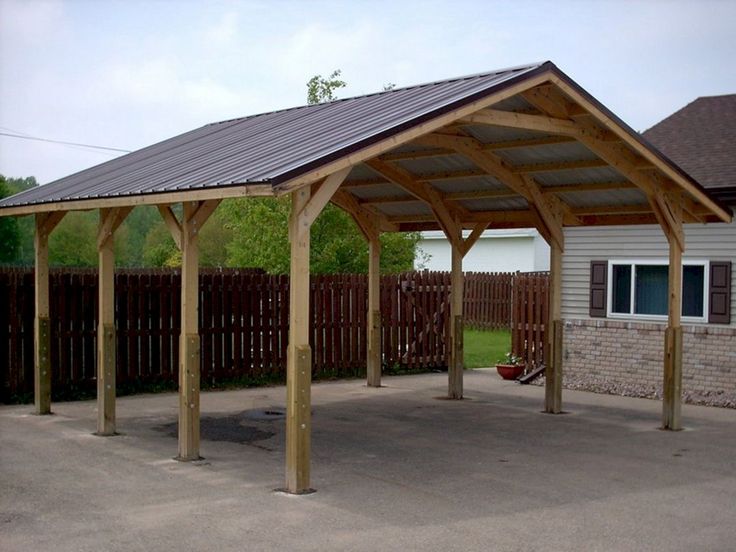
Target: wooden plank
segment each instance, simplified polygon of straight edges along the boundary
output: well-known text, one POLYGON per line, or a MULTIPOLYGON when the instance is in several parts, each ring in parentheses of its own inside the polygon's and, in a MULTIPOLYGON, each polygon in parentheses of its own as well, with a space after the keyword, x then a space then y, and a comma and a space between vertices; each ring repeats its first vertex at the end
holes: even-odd
POLYGON ((179 399, 178 460, 191 461, 200 459, 200 421, 199 417, 200 405, 200 350, 199 321, 199 256, 198 241, 199 235, 192 227, 192 218, 199 207, 198 202, 186 202, 183 207, 182 234, 181 305, 181 318, 179 364, 179 399))
POLYGON ((554 242, 551 246, 550 263, 550 276, 548 324, 549 329, 547 343, 550 351, 548 357, 550 361, 545 372, 545 412, 558 414, 562 411, 562 328, 563 323, 561 319, 561 293, 562 249, 554 242))
POLYGON ((57 202, 4 208, 2 212, 3 216, 16 216, 40 213, 61 212, 65 213, 69 211, 124 207, 133 207, 141 205, 166 205, 181 202, 194 202, 216 200, 227 198, 250 197, 266 197, 275 195, 270 184, 249 184, 240 186, 231 186, 163 193, 151 193, 143 195, 136 195, 63 201, 57 202))
POLYGON ((452 283, 451 284, 450 327, 450 362, 448 370, 448 398, 453 399, 463 399, 463 371, 464 367, 463 348, 463 290, 462 253, 458 246, 452 247, 451 272, 452 283))
MULTIPOLYGON (((670 430, 682 430, 681 413, 681 397, 682 379, 683 337, 681 324, 682 294, 682 259, 683 249, 680 241, 673 236, 669 240, 668 308, 668 324, 665 334, 664 369, 663 374, 663 397, 662 428, 670 430)), ((681 231, 681 220, 678 216, 674 223, 679 225, 681 231)))
POLYGON ((114 237, 116 230, 122 222, 129 209, 123 210, 101 210, 97 237, 98 257, 98 310, 97 349, 97 435, 107 436, 116 434, 116 408, 115 404, 116 390, 116 338, 115 315, 115 268, 114 237))
POLYGON ((51 413, 51 390, 52 368, 50 360, 50 329, 49 282, 48 247, 48 241, 50 233, 55 225, 61 220, 58 214, 51 215, 37 214, 35 218, 35 234, 34 239, 35 263, 35 310, 34 333, 35 337, 34 358, 34 406, 36 414, 43 415, 51 413))
POLYGON ((287 371, 286 491, 295 495, 310 492, 311 418, 311 372, 312 368, 311 351, 309 344, 309 306, 310 286, 309 267, 310 227, 300 228, 299 217, 301 211, 310 200, 310 189, 306 187, 292 193, 292 207, 289 220, 290 252, 291 259, 290 276, 290 323, 287 371))

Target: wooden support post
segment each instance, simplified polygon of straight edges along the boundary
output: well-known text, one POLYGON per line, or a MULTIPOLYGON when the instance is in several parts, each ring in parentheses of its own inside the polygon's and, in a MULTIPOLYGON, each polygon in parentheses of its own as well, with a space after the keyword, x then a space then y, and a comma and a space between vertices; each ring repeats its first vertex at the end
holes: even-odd
POLYGON ((35 218, 35 234, 34 238, 35 256, 35 301, 34 340, 34 405, 36 414, 42 415, 51 414, 51 374, 50 351, 50 317, 48 243, 50 233, 53 229, 64 216, 64 212, 38 214, 35 218))
POLYGON ((545 387, 545 412, 558 414, 562 411, 562 353, 563 323, 561 319, 561 287, 562 265, 562 246, 557 240, 551 240, 550 271, 549 310, 546 332, 546 343, 548 350, 544 357, 549 360, 546 365, 545 376, 546 380, 545 387))
POLYGON ((463 399, 463 376, 464 362, 463 339, 463 287, 464 279, 462 269, 463 254, 462 250, 462 236, 458 236, 458 239, 452 242, 452 251, 450 311, 450 355, 448 371, 448 399, 463 399))
POLYGON ((681 314, 682 302, 681 298, 682 282, 682 257, 683 249, 679 240, 670 235, 669 240, 669 285, 668 326, 665 333, 662 428, 669 430, 682 430, 681 419, 681 397, 683 342, 683 334, 681 324, 681 314))
POLYGON ((381 323, 380 300, 380 256, 381 246, 378 232, 369 239, 368 295, 367 344, 367 385, 373 387, 381 387, 382 358, 381 349, 381 323))
POLYGON ((116 394, 116 334, 114 304, 114 234, 132 208, 123 208, 101 209, 97 237, 98 256, 99 260, 98 293, 97 361, 97 406, 98 410, 97 427, 97 435, 106 436, 114 435, 116 431, 115 400, 116 394))
POLYGON ((309 187, 304 187, 292 193, 292 204, 289 227, 291 259, 290 278, 290 313, 289 342, 287 352, 287 398, 286 443, 286 491, 295 494, 302 494, 310 492, 311 417, 311 351, 309 343, 309 312, 310 278, 309 266, 310 226, 300 224, 300 214, 308 203, 311 195, 309 187))
POLYGON ((198 323, 199 286, 198 281, 199 258, 198 241, 200 226, 194 216, 200 206, 200 202, 185 202, 183 206, 181 241, 182 262, 181 275, 181 325, 179 359, 179 400, 178 459, 182 461, 191 461, 200 459, 200 343, 198 323))
POLYGON ((50 316, 49 293, 48 242, 48 235, 44 230, 40 214, 36 216, 35 249, 35 321, 34 376, 34 395, 35 413, 40 415, 51 414, 51 380, 50 351, 50 316))

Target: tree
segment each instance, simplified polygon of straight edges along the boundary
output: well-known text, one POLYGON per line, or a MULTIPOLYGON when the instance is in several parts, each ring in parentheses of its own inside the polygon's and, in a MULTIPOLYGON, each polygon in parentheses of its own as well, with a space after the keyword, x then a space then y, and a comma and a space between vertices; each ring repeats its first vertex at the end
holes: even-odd
MULTIPOLYGON (((15 217, 0 217, 0 263, 17 263, 19 259, 21 240, 20 230, 17 221, 15 217)), ((0 174, 0 199, 12 195, 4 177, 0 174)))
POLYGON ((347 83, 339 78, 341 74, 341 70, 337 69, 329 77, 325 78, 320 75, 316 75, 309 80, 307 84, 307 102, 310 105, 336 100, 337 98, 334 93, 335 90, 345 87, 347 83))

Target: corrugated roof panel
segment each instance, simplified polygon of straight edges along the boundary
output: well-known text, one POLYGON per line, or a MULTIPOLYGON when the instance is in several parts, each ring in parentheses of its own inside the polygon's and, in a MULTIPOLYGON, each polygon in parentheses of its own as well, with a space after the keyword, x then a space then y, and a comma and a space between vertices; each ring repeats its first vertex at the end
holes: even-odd
POLYGON ((526 200, 520 196, 512 198, 478 198, 471 200, 463 200, 458 202, 470 211, 492 211, 515 210, 523 210, 528 208, 528 204, 526 200))
POLYGON ((544 64, 535 64, 477 75, 420 85, 317 105, 301 107, 208 125, 1 201, 0 207, 89 198, 98 198, 184 190, 233 184, 264 183, 277 184, 322 164, 355 148, 362 147, 384 136, 416 124, 490 93, 510 79, 545 69, 544 64))
POLYGON ((460 155, 453 154, 439 157, 430 157, 415 159, 398 161, 396 163, 417 177, 421 178, 421 176, 432 173, 447 171, 456 171, 478 169, 475 165, 466 158, 460 155))
POLYGON ((531 139, 548 136, 547 133, 523 129, 511 128, 497 126, 483 125, 464 125, 463 128, 469 134, 480 141, 485 143, 504 142, 516 140, 531 139))
POLYGON ((423 202, 419 200, 415 202, 393 203, 384 203, 373 206, 387 216, 393 216, 430 215, 432 214, 430 207, 423 202))
POLYGON ((560 198, 564 201, 571 207, 588 207, 612 205, 613 206, 646 204, 647 200, 646 195, 638 189, 622 189, 620 190, 610 190, 591 192, 572 192, 560 194, 560 198))
POLYGON ((432 185, 438 190, 444 193, 459 192, 468 192, 490 190, 509 190, 506 186, 500 183, 490 176, 476 177, 469 179, 457 179, 433 182, 432 185))
POLYGON ((586 147, 578 142, 569 142, 563 143, 553 144, 523 148, 518 148, 503 150, 498 150, 493 152, 513 165, 520 165, 540 163, 573 161, 598 159, 598 157, 586 147))
POLYGON ((405 197, 410 196, 410 194, 400 187, 390 183, 365 186, 361 186, 348 188, 349 193, 360 199, 365 199, 390 196, 405 197))
POLYGON ((599 168, 595 168, 577 169, 534 174, 535 180, 541 185, 562 185, 580 183, 594 183, 601 182, 622 181, 626 180, 620 173, 611 167, 603 167, 599 168))

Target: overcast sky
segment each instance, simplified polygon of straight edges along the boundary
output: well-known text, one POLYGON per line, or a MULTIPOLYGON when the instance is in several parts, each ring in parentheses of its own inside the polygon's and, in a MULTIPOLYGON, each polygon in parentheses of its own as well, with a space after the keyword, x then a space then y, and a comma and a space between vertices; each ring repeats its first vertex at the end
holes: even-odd
MULTIPOLYGON (((642 131, 699 96, 736 93, 736 2, 726 0, 681 2, 529 1, 500 2, 482 1, 312 1, 75 0, 65 1, 0 0, 0 132, 100 145, 133 150, 210 122, 303 104, 308 78, 340 68, 349 87, 339 92, 341 97, 373 92, 390 82, 401 86, 549 59, 634 128, 642 131)), ((0 136, 0 173, 11 177, 34 176, 44 183, 110 159, 116 154, 0 136)))

